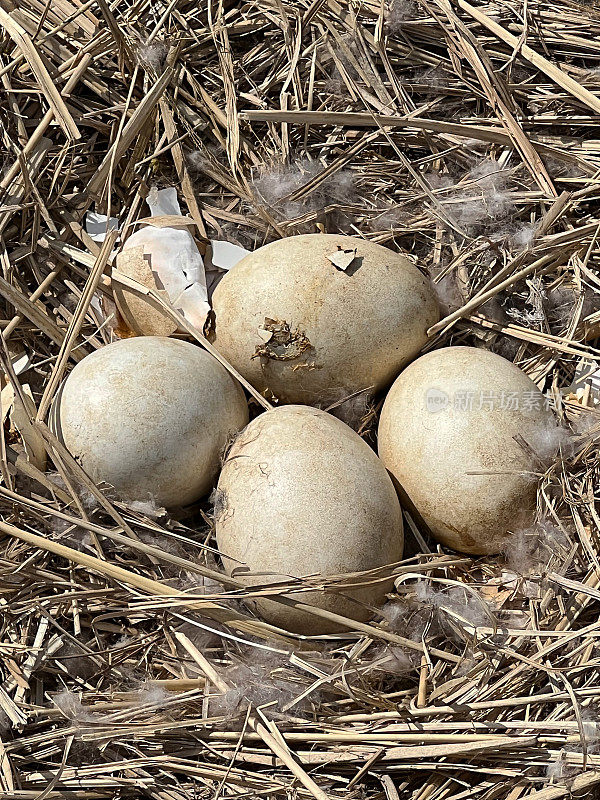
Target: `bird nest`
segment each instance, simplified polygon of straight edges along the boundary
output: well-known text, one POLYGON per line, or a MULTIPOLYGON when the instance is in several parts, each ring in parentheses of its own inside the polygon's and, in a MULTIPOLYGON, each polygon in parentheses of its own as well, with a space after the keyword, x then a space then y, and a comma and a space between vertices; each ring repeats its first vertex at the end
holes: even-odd
MULTIPOLYGON (((0 798, 136 798, 368 798, 372 800, 542 800, 598 796, 600 781, 598 486, 597 336, 600 332, 599 230, 600 13, 590 3, 489 0, 300 0, 192 2, 2 0, 0 262, 2 398, 0 540, 0 798), (444 550, 409 521, 407 559, 390 567, 395 587, 371 623, 342 620, 343 633, 318 637, 288 636, 250 614, 243 597, 315 589, 344 592, 343 575, 248 588, 223 580, 215 557, 211 505, 204 502, 173 516, 149 504, 121 502, 107 486, 96 486, 51 433, 46 418, 62 378, 76 362, 124 333, 114 310, 110 277, 117 231, 94 235, 89 212, 118 218, 121 236, 144 215, 149 189, 175 186, 199 240, 227 240, 251 249, 283 236, 309 232, 348 233, 408 254, 435 283, 444 314, 430 332, 429 349, 457 343, 487 348, 517 363, 548 396, 564 431, 554 463, 539 474, 537 522, 516 534, 509 553, 478 559, 444 550)), ((360 432, 370 439, 378 405, 361 411, 360 432)))

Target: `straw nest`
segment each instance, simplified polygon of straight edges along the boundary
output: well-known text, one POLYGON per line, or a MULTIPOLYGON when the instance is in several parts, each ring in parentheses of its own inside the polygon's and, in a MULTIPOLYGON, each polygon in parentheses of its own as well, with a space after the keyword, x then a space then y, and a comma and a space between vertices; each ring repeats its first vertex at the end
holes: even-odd
MULTIPOLYGON (((0 260, 2 399, 0 514, 1 654, 0 798, 157 798, 293 797, 440 800, 596 797, 600 783, 598 487, 598 417, 594 385, 572 384, 578 367, 593 371, 600 317, 598 263, 600 144, 600 15, 589 3, 443 0, 276 0, 272 2, 76 1, 2 0, 0 260), (95 487, 45 426, 53 395, 70 366, 118 335, 109 277, 116 233, 97 243, 85 230, 88 210, 120 217, 121 233, 146 213, 144 199, 151 187, 175 185, 199 237, 227 239, 249 247, 303 231, 347 232, 407 253, 434 279, 445 315, 430 333, 429 349, 451 343, 485 347, 516 361, 549 395, 565 430, 558 459, 539 479, 538 523, 517 535, 511 552, 497 558, 472 559, 438 549, 407 519, 413 542, 404 562, 391 568, 396 588, 371 624, 346 623, 347 633, 306 640, 278 633, 245 611, 240 596, 282 593, 288 585, 242 588, 232 578, 220 583, 208 503, 176 519, 149 505, 119 503, 108 487, 95 487)), ((292 586, 343 591, 343 575, 292 586)), ((378 408, 363 410, 360 430, 369 438, 378 408)), ((385 581, 390 571, 365 575, 364 581, 385 581)))

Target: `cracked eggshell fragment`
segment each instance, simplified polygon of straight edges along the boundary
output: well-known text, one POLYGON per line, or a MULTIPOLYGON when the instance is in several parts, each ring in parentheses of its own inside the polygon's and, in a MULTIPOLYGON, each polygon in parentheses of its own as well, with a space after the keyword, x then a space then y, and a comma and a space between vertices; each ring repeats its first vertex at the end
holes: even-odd
POLYGON ((377 390, 390 383, 426 342, 426 330, 439 319, 438 304, 429 282, 409 259, 377 244, 353 237, 333 234, 310 234, 285 238, 262 247, 245 257, 222 278, 213 295, 213 343, 222 354, 257 390, 272 392, 281 402, 326 405, 370 386, 377 390), (272 354, 264 340, 265 320, 276 320, 280 330, 287 330, 289 348, 276 336, 278 347, 272 354))
POLYGON ((208 293, 211 299, 216 287, 225 273, 233 267, 243 258, 251 252, 238 245, 227 241, 211 240, 205 259, 205 269, 208 293))
POLYGON ((152 187, 149 192, 146 201, 152 217, 169 216, 181 216, 182 214, 175 187, 168 187, 160 190, 156 187, 152 187))
POLYGON ((120 221, 118 217, 110 217, 110 219, 105 215, 94 212, 88 212, 86 216, 85 223, 86 232, 94 242, 101 243, 105 240, 107 231, 119 230, 120 225, 120 221))
MULTIPOLYGON (((117 270, 162 295, 193 325, 201 331, 210 309, 207 290, 203 256, 187 226, 192 221, 182 216, 176 189, 172 187, 159 190, 153 187, 148 194, 147 201, 151 214, 150 222, 128 238, 116 259, 117 270)), ((114 281, 113 291, 119 312, 131 330, 140 335, 170 335, 177 330, 176 324, 152 298, 138 294, 114 281)))
POLYGON ((229 241, 211 240, 210 245, 210 267, 224 271, 228 271, 238 263, 243 258, 251 252, 246 249, 229 241))
POLYGON ((214 358, 201 348, 184 341, 160 337, 136 337, 113 343, 94 352, 77 364, 61 387, 52 409, 51 424, 56 434, 94 480, 111 484, 124 499, 136 501, 151 501, 167 508, 189 504, 209 492, 218 471, 221 451, 230 437, 248 422, 248 410, 242 388, 214 358))
POLYGON ((346 271, 352 264, 356 257, 356 249, 344 250, 338 246, 338 250, 328 256, 329 260, 339 269, 346 271))
POLYGON ((509 532, 531 523, 537 488, 536 472, 541 468, 535 452, 545 435, 556 429, 555 417, 546 406, 545 399, 533 381, 513 363, 487 350, 462 346, 444 348, 424 355, 406 368, 396 380, 389 391, 382 409, 378 434, 379 456, 439 542, 456 550, 471 554, 494 554, 504 551, 510 544, 509 532))
MULTIPOLYGON (((209 308, 203 259, 193 237, 187 228, 159 227, 148 225, 141 228, 128 238, 116 259, 116 265, 119 272, 160 293, 194 326, 202 330, 209 308)), ((114 297, 121 315, 133 331, 140 335, 169 335, 177 329, 176 323, 150 298, 136 293, 115 281, 113 285, 114 297)))
MULTIPOLYGON (((112 281, 113 295, 119 314, 130 330, 139 335, 169 336, 177 330, 177 326, 152 297, 140 295, 114 280, 112 281)), ((145 255, 146 247, 142 243, 137 247, 132 247, 122 251, 117 255, 116 264, 118 270, 126 276, 133 279, 145 287, 155 289, 159 295, 163 295, 165 300, 169 299, 167 293, 163 290, 158 288, 156 279, 150 266, 150 261, 145 255)))
MULTIPOLYGON (((383 465, 368 445, 344 423, 324 412, 310 407, 290 405, 261 414, 246 427, 232 445, 222 469, 215 497, 215 523, 217 540, 225 569, 249 585, 287 581, 289 577, 328 576, 374 569, 400 560, 403 552, 403 527, 400 507, 394 487, 383 465)), ((374 582, 367 586, 343 588, 336 592, 313 591, 289 594, 293 598, 357 620, 367 620, 372 613, 364 604, 375 606, 381 604, 392 583, 374 582)), ((280 627, 305 634, 330 632, 343 629, 318 617, 272 601, 261 599, 250 603, 265 620, 280 627)))

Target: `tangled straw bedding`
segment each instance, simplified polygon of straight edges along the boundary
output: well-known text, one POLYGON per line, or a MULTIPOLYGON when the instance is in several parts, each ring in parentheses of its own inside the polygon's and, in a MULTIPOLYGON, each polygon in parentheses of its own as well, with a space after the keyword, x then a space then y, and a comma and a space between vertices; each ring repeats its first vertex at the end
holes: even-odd
MULTIPOLYGON (((464 0, 209 2, 44 1, 2 2, 0 240, 3 370, 1 464, 0 798, 137 798, 298 797, 433 800, 595 797, 600 790, 599 578, 597 489, 599 424, 593 389, 569 391, 577 368, 598 358, 600 206, 597 191, 600 162, 600 10, 577 1, 470 4, 464 0), (429 346, 459 343, 489 348, 515 361, 547 392, 566 431, 558 459, 540 479, 537 526, 518 533, 510 554, 479 560, 438 551, 417 532, 406 561, 394 567, 397 589, 371 625, 348 625, 348 634, 300 642, 248 616, 238 598, 249 591, 218 582, 208 503, 176 520, 147 504, 119 504, 106 487, 95 488, 45 428, 46 413, 65 369, 118 334, 110 303, 110 258, 116 234, 96 243, 85 230, 88 210, 120 217, 121 230, 144 214, 148 188, 175 185, 200 235, 254 247, 278 237, 303 232, 350 232, 409 253, 435 281, 445 315, 429 346)), ((343 592, 343 578, 332 576, 323 585, 343 592)), ((361 425, 367 437, 376 408, 361 425)))

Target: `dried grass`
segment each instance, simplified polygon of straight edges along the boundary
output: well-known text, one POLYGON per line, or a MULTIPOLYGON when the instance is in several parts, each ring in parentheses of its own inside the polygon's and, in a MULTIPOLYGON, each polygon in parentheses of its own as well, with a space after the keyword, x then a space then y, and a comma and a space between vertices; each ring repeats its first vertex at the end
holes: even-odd
MULTIPOLYGON (((435 800, 542 800, 596 796, 600 790, 599 523, 597 504, 600 421, 591 392, 565 394, 581 359, 599 359, 600 172, 600 12, 588 3, 419 0, 277 0, 271 3, 113 2, 0 2, 1 51, 0 360, 16 407, 31 410, 24 383, 36 406, 30 423, 4 407, 0 441, 0 655, 0 799, 291 797, 435 800), (539 482, 538 527, 519 532, 512 553, 480 560, 439 552, 415 530, 414 556, 392 568, 397 585, 381 615, 365 626, 342 620, 348 634, 301 640, 253 619, 239 601, 245 595, 281 595, 288 586, 344 591, 343 576, 245 590, 232 579, 219 580, 206 502, 175 519, 145 504, 121 505, 105 487, 96 487, 45 427, 46 413, 65 370, 116 335, 109 277, 116 231, 97 243, 85 232, 87 210, 120 217, 122 230, 146 213, 143 201, 151 187, 174 185, 200 237, 224 238, 250 248, 296 232, 345 231, 410 253, 435 280, 448 315, 430 331, 432 347, 450 343, 487 347, 512 359, 552 396, 562 425, 573 432, 539 482)), ((377 406, 365 410, 364 436, 377 406)))

